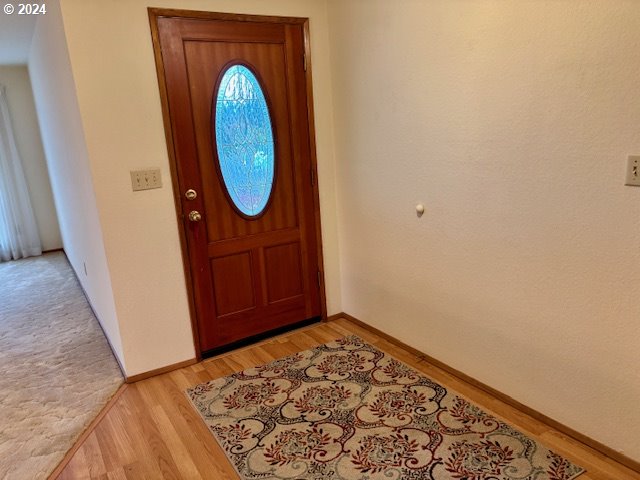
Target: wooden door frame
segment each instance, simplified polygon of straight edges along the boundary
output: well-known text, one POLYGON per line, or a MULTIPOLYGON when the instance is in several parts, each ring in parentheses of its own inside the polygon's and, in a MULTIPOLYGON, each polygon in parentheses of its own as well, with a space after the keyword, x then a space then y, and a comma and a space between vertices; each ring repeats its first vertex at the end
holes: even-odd
POLYGON ((156 8, 150 7, 148 12, 162 108, 165 137, 167 146, 175 207, 181 247, 181 253, 188 299, 193 340, 197 359, 202 360, 195 300, 195 293, 189 258, 189 249, 185 221, 182 204, 182 193, 179 185, 177 159, 173 137, 174 133, 171 125, 168 95, 164 74, 164 67, 158 29, 158 19, 168 17, 186 19, 201 19, 243 22, 276 23, 302 26, 304 43, 307 116, 309 131, 309 146, 311 167, 314 178, 312 185, 314 205, 315 229, 318 261, 321 315, 324 322, 327 318, 326 298, 320 212, 314 115, 309 20, 308 18, 252 15, 156 8))

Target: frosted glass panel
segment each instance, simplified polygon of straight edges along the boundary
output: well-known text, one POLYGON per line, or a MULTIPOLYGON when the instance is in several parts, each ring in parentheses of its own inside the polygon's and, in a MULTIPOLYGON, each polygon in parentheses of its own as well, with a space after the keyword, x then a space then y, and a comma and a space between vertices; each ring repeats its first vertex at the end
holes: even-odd
POLYGON ((255 75, 244 65, 233 65, 224 72, 216 97, 215 112, 215 135, 220 168, 226 188, 232 201, 241 212, 248 216, 255 216, 261 214, 269 201, 274 179, 274 140, 269 112, 263 91, 255 75))

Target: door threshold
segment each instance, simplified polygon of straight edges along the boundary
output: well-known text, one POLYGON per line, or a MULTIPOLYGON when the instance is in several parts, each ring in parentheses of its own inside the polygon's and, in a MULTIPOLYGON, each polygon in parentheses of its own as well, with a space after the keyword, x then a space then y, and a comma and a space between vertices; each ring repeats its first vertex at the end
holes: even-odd
POLYGON ((281 334, 286 333, 299 328, 308 326, 321 321, 321 316, 318 316, 271 330, 225 345, 201 352, 202 360, 235 350, 281 334))

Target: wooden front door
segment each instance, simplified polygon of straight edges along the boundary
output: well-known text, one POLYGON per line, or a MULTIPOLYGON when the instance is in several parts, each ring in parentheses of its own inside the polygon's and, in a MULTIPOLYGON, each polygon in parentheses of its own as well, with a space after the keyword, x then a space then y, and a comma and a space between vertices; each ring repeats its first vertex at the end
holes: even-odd
POLYGON ((323 309, 319 215, 312 133, 310 128, 311 100, 305 54, 306 19, 246 16, 155 10, 150 12, 160 82, 165 108, 165 126, 174 168, 174 188, 186 244, 188 263, 187 278, 191 285, 200 353, 206 353, 259 334, 321 316, 323 309))

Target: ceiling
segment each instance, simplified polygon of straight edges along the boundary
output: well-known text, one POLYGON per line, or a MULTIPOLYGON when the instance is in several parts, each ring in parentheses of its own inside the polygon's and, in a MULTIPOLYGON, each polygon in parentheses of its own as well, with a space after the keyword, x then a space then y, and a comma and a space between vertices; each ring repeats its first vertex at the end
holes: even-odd
POLYGON ((14 12, 12 16, 0 11, 0 65, 23 64, 27 63, 28 55, 35 26, 38 16, 36 15, 19 15, 14 12))

